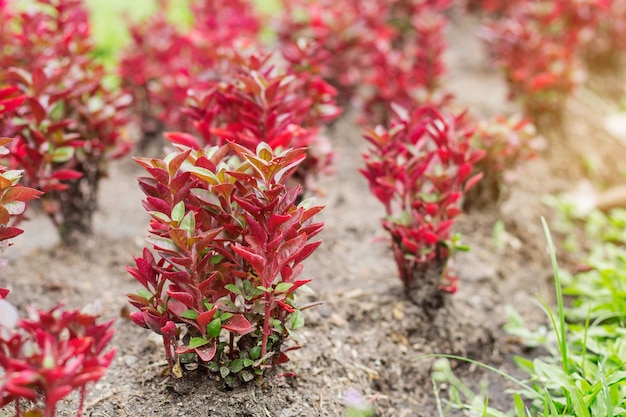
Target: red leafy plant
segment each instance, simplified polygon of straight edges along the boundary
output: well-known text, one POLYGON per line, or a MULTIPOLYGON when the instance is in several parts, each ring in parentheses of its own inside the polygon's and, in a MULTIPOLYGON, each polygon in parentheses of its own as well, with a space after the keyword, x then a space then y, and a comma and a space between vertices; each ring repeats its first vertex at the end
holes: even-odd
POLYGON ((58 228, 65 243, 77 243, 81 235, 92 232, 92 215, 97 205, 97 192, 100 179, 106 174, 108 161, 129 152, 131 144, 121 136, 127 120, 124 111, 130 103, 129 96, 107 90, 102 84, 105 69, 92 58, 94 49, 90 40, 88 15, 80 0, 37 0, 37 6, 25 12, 15 12, 4 7, 0 52, 0 63, 4 70, 0 78, 17 87, 27 97, 23 104, 4 115, 4 135, 15 137, 8 163, 10 168, 24 169, 24 184, 45 192, 45 207, 50 217, 58 228))
POLYGON ((514 115, 507 117, 499 115, 489 120, 476 120, 477 129, 472 138, 472 147, 485 151, 484 157, 474 165, 474 171, 482 173, 484 177, 465 196, 463 206, 464 211, 496 206, 501 201, 507 184, 515 179, 515 170, 522 164, 535 156, 541 147, 541 142, 531 121, 518 115, 514 115))
POLYGON ((387 215, 382 221, 383 228, 390 233, 393 253, 407 296, 427 311, 436 310, 444 304, 443 292, 456 292, 458 279, 454 273, 450 258, 456 249, 467 249, 459 243, 458 235, 452 233, 456 217, 460 215, 463 195, 480 180, 482 174, 473 174, 474 165, 483 157, 484 152, 473 148, 470 143, 474 130, 466 118, 465 113, 455 114, 429 106, 422 106, 410 111, 394 106, 395 114, 389 128, 365 129, 365 139, 372 145, 363 156, 366 165, 360 171, 368 180, 371 193, 384 204, 387 215))
MULTIPOLYGON (((286 183, 305 157, 305 149, 291 149, 274 152, 267 143, 260 143, 255 152, 233 143, 221 146, 193 149, 177 144, 179 150, 162 159, 137 159, 150 175, 139 179, 140 187, 147 196, 144 206, 152 218, 149 241, 156 254, 145 248, 142 256, 135 258, 136 267, 128 267, 128 271, 144 287, 129 296, 131 304, 140 310, 131 314, 131 319, 137 324, 163 336, 166 357, 176 373, 181 363, 188 370, 203 366, 230 385, 261 379, 268 369, 288 360, 286 352, 298 346, 285 343, 305 322, 294 292, 311 280, 297 278, 303 270, 302 262, 319 246, 320 241, 308 242, 322 230, 323 223, 313 223, 313 217, 322 207, 312 205, 310 199, 295 205, 299 187, 288 187, 286 183)), ((168 137, 176 141, 181 134, 171 133, 168 137)))
MULTIPOLYGON (((78 415, 82 414, 87 385, 101 378, 113 359, 114 351, 103 352, 113 335, 112 321, 102 324, 95 323, 97 316, 86 311, 64 311, 59 305, 48 311, 40 311, 29 307, 29 319, 20 319, 16 308, 6 300, 9 290, 0 287, 0 408, 14 402, 17 417, 24 415, 54 417, 57 402, 75 390, 79 390, 81 398, 78 415), (23 414, 20 400, 43 401, 43 410, 35 409, 23 414)), ((41 195, 41 191, 19 185, 21 171, 9 170, 0 164, 0 247, 2 251, 7 247, 10 239, 22 233, 21 229, 10 225, 10 221, 24 212, 27 202, 41 195)), ((0 116, 20 106, 27 97, 17 94, 16 87, 2 87, 0 91, 0 116)), ((3 137, 0 141, 0 154, 6 156, 9 151, 5 146, 12 140, 3 137)), ((0 269, 5 266, 6 260, 1 260, 0 269)), ((5 127, 0 123, 0 130, 5 127)))
POLYGON ((295 66, 304 68, 320 76, 339 90, 340 102, 351 100, 361 108, 363 122, 387 124, 392 112, 388 105, 392 102, 402 106, 410 106, 414 102, 443 104, 449 96, 440 91, 439 79, 444 71, 442 55, 445 48, 444 32, 447 21, 445 11, 452 5, 449 0, 428 1, 394 0, 390 1, 372 0, 358 1, 348 0, 342 1, 284 0, 285 12, 277 24, 283 55, 295 66))
POLYGON ((283 12, 276 20, 276 28, 281 44, 282 53, 291 64, 305 69, 318 75, 339 90, 339 102, 344 103, 352 98, 364 78, 363 74, 371 65, 370 52, 377 39, 384 39, 389 36, 383 23, 385 14, 380 2, 368 0, 363 1, 353 0, 334 1, 330 0, 282 0, 283 12))
POLYGON ((504 70, 509 86, 511 98, 519 100, 528 116, 537 124, 541 131, 545 125, 559 124, 565 100, 570 93, 585 80, 585 73, 581 58, 582 52, 592 38, 598 23, 597 2, 562 0, 553 1, 533 0, 534 1, 517 2, 507 7, 505 14, 483 26, 479 34, 486 43, 495 65, 504 70))
POLYGON ((440 85, 441 77, 445 72, 443 57, 446 48, 445 31, 448 21, 445 13, 451 6, 451 2, 447 0, 420 2, 397 0, 387 3, 389 17, 385 23, 389 37, 377 39, 370 53, 372 61, 369 71, 365 72, 362 87, 358 90, 363 114, 361 118, 371 125, 379 123, 387 125, 393 112, 390 106, 391 103, 404 107, 412 107, 414 103, 431 104, 437 107, 443 106, 451 100, 452 96, 442 90, 440 85))
POLYGON ((96 323, 97 316, 87 311, 71 310, 63 310, 60 305, 46 311, 28 308, 29 319, 19 319, 16 309, 5 300, 8 290, 0 287, 0 369, 0 407, 14 402, 17 417, 26 415, 32 416, 55 417, 56 403, 77 389, 80 393, 78 413, 81 417, 88 384, 95 382, 103 377, 114 356, 114 350, 105 350, 113 335, 113 320, 100 324, 96 323), (42 409, 35 408, 24 414, 21 409, 21 400, 42 403, 42 409))
POLYGON ((314 189, 316 175, 329 171, 334 157, 329 141, 321 132, 322 126, 340 115, 341 109, 335 105, 336 90, 320 78, 305 71, 298 71, 288 65, 282 71, 276 67, 282 62, 270 54, 257 52, 247 55, 235 51, 221 56, 221 74, 207 84, 205 89, 191 93, 186 111, 203 140, 201 144, 193 137, 176 136, 183 139, 182 143, 197 148, 207 145, 221 145, 232 141, 253 150, 262 142, 267 143, 272 149, 307 148, 307 158, 298 167, 293 179, 308 189, 314 189))
POLYGON ((259 36, 260 22, 250 2, 242 0, 196 0, 189 3, 194 20, 191 28, 185 30, 167 21, 166 11, 171 2, 166 0, 161 0, 159 11, 143 22, 131 25, 130 29, 132 38, 131 43, 123 52, 120 64, 120 74, 123 87, 133 95, 135 112, 139 118, 138 123, 143 135, 142 145, 146 145, 165 130, 190 131, 190 124, 182 111, 189 89, 202 89, 203 84, 215 71, 219 54, 223 51, 237 48, 250 43, 259 36))
MULTIPOLYGON (((9 244, 9 239, 13 238, 23 233, 23 230, 12 225, 17 217, 21 216, 24 212, 28 203, 32 200, 40 196, 43 192, 30 188, 18 184, 21 178, 23 172, 19 170, 10 170, 5 166, 0 164, 0 252, 3 252, 9 244)), ((20 94, 17 87, 5 87, 0 86, 0 156, 5 157, 11 153, 7 147, 12 141, 12 139, 1 137, 2 133, 5 129, 3 115, 11 112, 20 106, 26 100, 26 96, 20 94)), ((0 262, 0 271, 5 267, 6 260, 2 259, 0 262)))

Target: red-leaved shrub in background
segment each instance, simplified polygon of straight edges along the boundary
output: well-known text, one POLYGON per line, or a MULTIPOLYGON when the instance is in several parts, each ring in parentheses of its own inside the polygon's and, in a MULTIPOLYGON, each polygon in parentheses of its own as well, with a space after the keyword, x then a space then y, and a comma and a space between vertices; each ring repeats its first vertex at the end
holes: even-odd
MULTIPOLYGON (((323 223, 312 223, 313 216, 322 209, 306 200, 296 206, 298 187, 288 187, 286 183, 306 157, 304 149, 292 149, 274 152, 268 144, 260 143, 255 152, 234 143, 221 146, 193 149, 177 144, 179 150, 162 159, 137 159, 150 175, 139 179, 139 184, 147 197, 143 205, 152 217, 149 241, 155 251, 155 255, 146 248, 141 257, 135 258, 136 267, 129 267, 128 271, 144 287, 129 297, 131 304, 140 310, 130 314, 134 322, 163 336, 166 355, 175 372, 182 363, 189 370, 202 366, 217 374, 229 385, 239 382, 260 381, 266 371, 287 360, 286 351, 297 347, 285 343, 305 323, 294 293, 310 280, 298 278, 303 269, 303 262, 319 245, 321 241, 309 242, 323 227, 323 223)), ((180 134, 170 133, 169 137, 176 142, 180 134)))
POLYGON ((452 5, 450 0, 429 1, 395 0, 342 0, 336 1, 298 0, 284 0, 285 11, 277 25, 283 55, 295 66, 305 68, 319 75, 339 90, 340 103, 354 98, 363 113, 361 120, 370 124, 388 123, 391 112, 390 103, 408 107, 416 102, 442 104, 450 97, 440 91, 439 79, 444 71, 442 55, 445 47, 444 32, 447 21, 445 12, 452 5))
POLYGON ((497 205, 508 181, 515 178, 515 171, 518 166, 535 156, 539 150, 539 139, 534 126, 531 121, 516 115, 505 117, 500 115, 488 120, 479 120, 475 121, 477 127, 471 141, 472 147, 484 151, 484 157, 474 165, 474 172, 483 174, 483 178, 466 195, 463 204, 463 210, 480 209, 497 205))
POLYGON ((37 0, 37 7, 24 12, 11 11, 8 7, 1 9, 3 22, 0 49, 1 79, 17 87, 27 97, 22 105, 4 115, 4 135, 15 137, 9 159, 9 167, 24 169, 24 184, 46 192, 44 205, 66 243, 76 243, 79 236, 92 231, 92 215, 96 208, 98 183, 106 173, 108 161, 129 151, 130 143, 121 137, 126 120, 124 110, 130 103, 130 97, 109 91, 102 84, 105 69, 91 58, 94 50, 89 37, 89 23, 87 13, 80 0, 37 0))
MULTIPOLYGON (((565 99, 585 78, 582 55, 597 32, 603 2, 598 0, 588 1, 562 0, 551 1, 539 0, 518 2, 505 8, 505 12, 486 24, 481 30, 481 37, 485 40, 494 63, 504 70, 509 84, 511 98, 519 100, 529 116, 537 124, 542 113, 549 112, 558 117, 563 107, 565 99)), ((553 118, 548 123, 556 123, 553 118)))
POLYGON ((282 0, 284 10, 275 23, 283 55, 292 65, 300 67, 319 75, 338 90, 340 103, 344 103, 352 98, 364 78, 363 72, 368 70, 373 62, 370 58, 371 49, 379 39, 383 41, 391 35, 385 25, 386 8, 377 0, 282 0))
MULTIPOLYGON (((54 417, 57 403, 73 391, 80 391, 80 402, 78 416, 82 414, 87 385, 100 379, 113 359, 114 351, 104 352, 113 335, 112 321, 102 324, 96 324, 97 316, 88 312, 66 311, 59 306, 47 311, 39 311, 34 308, 28 308, 29 319, 20 319, 16 308, 5 299, 9 292, 6 288, 0 287, 0 408, 14 402, 17 417, 25 415, 54 417), (20 409, 24 400, 42 403, 43 410, 30 410, 24 415, 20 409)), ((10 239, 22 233, 21 229, 10 225, 11 220, 24 212, 27 202, 41 195, 41 191, 18 185, 22 172, 18 170, 9 170, 0 164, 0 250, 5 251, 10 239)), ((5 120, 2 116, 12 112, 28 98, 18 93, 16 87, 1 87, 0 92, 0 132, 6 131, 5 120)), ((5 146, 12 141, 7 138, 0 138, 0 155, 6 157, 10 152, 5 146)), ((7 260, 1 260, 0 269, 5 266, 7 260)))
POLYGON ((133 95, 135 112, 139 118, 138 123, 143 135, 144 144, 160 134, 164 130, 190 131, 190 125, 182 111, 189 89, 202 90, 204 81, 215 77, 218 56, 223 52, 255 41, 259 34, 260 23, 250 2, 242 0, 194 0, 189 4, 195 21, 190 29, 184 30, 167 21, 166 11, 170 2, 166 0, 160 0, 160 10, 145 21, 131 26, 132 43, 123 51, 119 69, 123 87, 133 95))
POLYGON ((202 136, 202 143, 192 136, 177 135, 174 139, 185 145, 197 148, 234 142, 254 151, 260 143, 267 143, 272 149, 307 148, 307 158, 299 166, 293 179, 309 188, 313 187, 316 175, 328 170, 332 162, 333 156, 330 144, 321 133, 322 125, 336 118, 342 112, 335 104, 336 90, 317 76, 290 68, 281 70, 272 63, 272 55, 261 53, 242 54, 237 52, 222 55, 219 75, 215 74, 215 80, 207 82, 204 89, 192 92, 186 112, 197 130, 202 136))
POLYGON ((443 56, 446 47, 445 34, 448 19, 445 13, 451 6, 451 1, 445 0, 422 2, 396 0, 389 3, 388 33, 394 34, 384 39, 378 39, 370 53, 371 60, 370 69, 364 73, 363 86, 360 90, 360 100, 364 119, 371 125, 379 123, 387 125, 393 112, 390 106, 391 103, 407 108, 417 103, 434 105, 438 107, 445 105, 453 96, 441 91, 440 80, 445 71, 443 56))
POLYGON ((456 249, 461 249, 457 236, 451 232, 457 216, 462 213, 460 208, 464 194, 481 178, 481 174, 473 174, 474 166, 483 156, 484 152, 471 147, 471 140, 474 130, 466 120, 464 113, 453 114, 427 105, 410 111, 397 107, 390 126, 386 128, 366 129, 365 138, 371 146, 363 156, 366 167, 360 170, 368 180, 371 193, 384 204, 387 215, 382 222, 384 228, 390 233, 393 252, 400 276, 408 296, 426 310, 439 308, 443 301, 443 292, 456 292, 457 279, 450 263, 450 257, 456 249))

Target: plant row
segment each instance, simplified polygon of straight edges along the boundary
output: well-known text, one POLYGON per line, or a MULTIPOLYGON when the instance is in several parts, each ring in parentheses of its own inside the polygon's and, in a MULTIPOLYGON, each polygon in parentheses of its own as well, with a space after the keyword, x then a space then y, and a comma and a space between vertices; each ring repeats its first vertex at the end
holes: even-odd
MULTIPOLYGON (((142 287, 127 298, 137 310, 130 315, 133 322, 162 336, 165 355, 175 376, 201 368, 226 386, 262 381, 298 347, 297 332, 304 324, 304 305, 298 304, 296 290, 305 288, 310 279, 301 277, 304 261, 317 249, 323 224, 313 219, 322 208, 308 198, 316 192, 316 178, 331 171, 334 154, 324 128, 343 112, 337 103, 357 107, 368 148, 361 171, 368 181, 371 193, 386 207, 383 221, 406 295, 428 311, 443 307, 446 293, 455 293, 458 281, 451 255, 462 246, 453 225, 464 209, 481 208, 480 193, 495 197, 482 200, 495 204, 504 185, 503 171, 532 156, 533 127, 526 119, 499 117, 486 121, 459 109, 451 93, 443 91, 445 33, 451 1, 288 1, 274 23, 279 42, 271 47, 257 42, 264 24, 246 1, 197 0, 190 3, 195 20, 186 30, 169 23, 165 11, 131 27, 131 45, 120 55, 119 88, 106 88, 104 67, 95 59, 88 12, 81 0, 37 0, 38 7, 21 12, 0 1, 0 63, 0 131, 4 145, 0 239, 4 242, 22 232, 17 226, 31 200, 38 196, 46 213, 58 227, 64 244, 77 245, 91 230, 99 181, 106 175, 109 162, 164 136, 167 140, 167 154, 160 158, 134 158, 147 172, 137 180, 146 197, 142 204, 151 217, 146 248, 127 271, 142 287), (481 178, 490 186, 479 188, 481 178)), ((19 320, 2 289, 3 320, 0 325, 0 404, 15 403, 17 416, 22 415, 19 399, 43 400, 43 414, 53 416, 57 402, 76 389, 84 400, 86 385, 102 377, 114 354, 105 348, 112 336, 112 323, 96 324, 97 314, 64 310, 59 306, 45 312, 31 309, 28 319, 19 320)))

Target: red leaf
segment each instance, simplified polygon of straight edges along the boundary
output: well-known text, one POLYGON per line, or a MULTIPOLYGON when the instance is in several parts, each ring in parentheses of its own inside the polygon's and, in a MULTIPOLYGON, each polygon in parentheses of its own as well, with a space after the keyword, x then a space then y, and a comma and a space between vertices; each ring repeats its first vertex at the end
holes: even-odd
POLYGON ((57 171, 50 177, 61 181, 74 180, 82 177, 84 175, 83 174, 77 171, 69 169, 61 169, 57 171))
POLYGON ((197 316, 196 321, 201 328, 206 328, 207 325, 213 318, 217 309, 218 308, 214 307, 210 310, 202 313, 197 316))
POLYGON ((143 312, 140 311, 130 312, 130 317, 133 322, 137 325, 143 328, 148 328, 143 312))
POLYGON ((239 314, 235 314, 228 320, 224 323, 222 325, 223 328, 238 334, 241 335, 245 334, 252 330, 252 325, 243 315, 239 314))
POLYGON ((250 251, 245 247, 237 245, 233 245, 232 249, 252 266, 255 271, 261 276, 262 276, 265 270, 266 265, 267 261, 261 256, 254 253, 250 251))
POLYGON ((194 351, 198 354, 199 358, 205 362, 211 361, 215 355, 217 350, 217 345, 216 340, 212 340, 211 342, 205 345, 195 348, 194 351))
POLYGON ((193 149, 200 149, 201 146, 198 140, 195 136, 186 133, 180 132, 168 132, 164 134, 167 139, 174 143, 180 144, 189 147, 193 149))
POLYGON ((15 227, 0 227, 0 241, 2 241, 16 237, 23 233, 23 230, 20 229, 15 227))
POLYGON ((38 197, 43 194, 43 192, 32 188, 16 185, 7 191, 2 198, 3 202, 13 201, 17 201, 26 202, 38 197))

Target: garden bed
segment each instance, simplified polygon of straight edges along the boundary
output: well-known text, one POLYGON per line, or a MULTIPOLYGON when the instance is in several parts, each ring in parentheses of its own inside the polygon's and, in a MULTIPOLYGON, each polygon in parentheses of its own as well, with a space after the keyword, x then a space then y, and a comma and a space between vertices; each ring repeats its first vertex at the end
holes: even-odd
MULTIPOLYGON (((589 101, 590 90, 583 90, 568 102, 564 138, 547 137, 550 151, 523 166, 500 207, 469 213, 458 222, 457 228, 472 251, 455 255, 454 264, 460 278, 459 291, 431 318, 404 298, 395 265, 378 220, 385 214, 379 203, 369 194, 366 181, 357 173, 366 145, 349 112, 327 132, 339 156, 334 175, 321 180, 323 195, 317 201, 326 206, 320 216, 325 223, 322 246, 307 260, 304 276, 315 278, 310 286, 316 293, 300 296, 323 304, 307 311, 302 346, 276 374, 268 377, 268 388, 242 387, 223 393, 202 371, 190 372, 189 378, 177 379, 168 374, 160 339, 127 320, 129 307, 125 294, 136 292, 137 284, 125 270, 142 251, 148 218, 140 203, 142 196, 135 179, 143 170, 129 159, 114 164, 111 176, 101 184, 95 234, 73 251, 58 245, 55 229, 33 210, 31 221, 24 224, 25 232, 7 253, 10 263, 2 273, 0 285, 12 288, 11 302, 20 307, 33 303, 44 309, 60 301, 73 308, 95 300, 101 304, 104 318, 117 318, 114 346, 118 353, 105 378, 98 382, 87 399, 86 416, 178 416, 297 417, 342 415, 353 389, 375 404, 378 415, 400 417, 438 415, 430 377, 433 358, 419 358, 430 353, 454 354, 480 360, 511 372, 511 356, 522 351, 521 341, 506 335, 500 328, 505 320, 504 305, 511 304, 532 324, 546 321, 535 301, 538 295, 550 301, 554 287, 540 216, 552 217, 552 210, 541 202, 545 194, 573 191, 584 174, 607 185, 619 179, 618 165, 626 156, 626 150, 600 128, 605 111, 589 101), (494 240, 493 231, 496 220, 503 220, 506 233, 494 240), (596 163, 597 169, 589 173, 584 167, 596 163)), ((514 110, 505 99, 506 87, 497 72, 486 69, 483 50, 473 35, 478 23, 471 16, 455 17, 450 25, 447 86, 470 111, 486 116, 514 110)), ((509 402, 499 389, 504 383, 490 375, 494 396, 489 405, 509 402)), ((464 366, 462 372, 470 386, 486 376, 464 366)), ((62 404, 58 415, 74 415, 76 397, 62 404)), ((593 98, 612 110, 611 102, 593 94, 593 98)))

